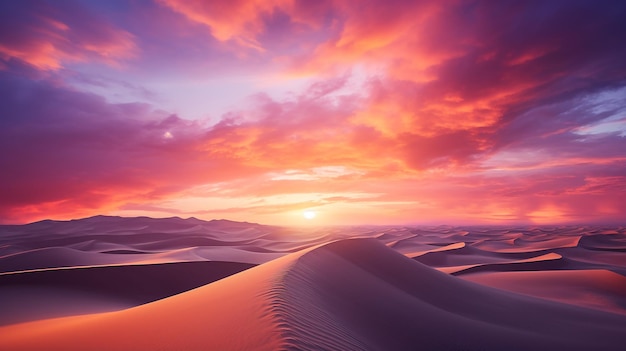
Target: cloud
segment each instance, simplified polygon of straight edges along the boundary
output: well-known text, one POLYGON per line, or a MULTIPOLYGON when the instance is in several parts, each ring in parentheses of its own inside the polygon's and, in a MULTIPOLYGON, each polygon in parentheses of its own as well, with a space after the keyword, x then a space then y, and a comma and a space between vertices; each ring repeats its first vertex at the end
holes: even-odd
POLYGON ((67 3, 57 3, 53 4, 41 1, 26 1, 24 2, 3 2, 0 6, 0 59, 7 61, 11 59, 17 59, 28 63, 40 69, 49 70, 56 70, 64 66, 68 62, 84 62, 96 60, 110 64, 116 64, 135 57, 137 53, 134 36, 128 32, 115 27, 99 16, 85 7, 67 3))
POLYGON ((47 81, 32 81, 22 77, 0 72, 3 117, 1 121, 0 143, 4 152, 0 158, 0 163, 3 170, 0 183, 3 194, 0 207, 4 217, 21 216, 28 217, 29 208, 35 208, 46 204, 61 203, 57 210, 72 212, 78 209, 109 207, 116 201, 122 201, 131 196, 149 197, 176 186, 174 180, 194 179, 178 168, 170 168, 168 164, 190 164, 186 170, 199 170, 200 166, 178 152, 189 149, 195 134, 193 122, 185 122, 174 116, 167 117, 142 104, 110 104, 100 97, 56 86, 47 81), (185 137, 175 140, 165 140, 161 137, 167 132, 185 137))
POLYGON ((115 208, 124 202, 157 199, 197 185, 250 176, 282 169, 286 166, 310 166, 352 156, 338 152, 337 146, 347 150, 348 145, 336 145, 337 128, 353 108, 348 99, 340 103, 325 96, 342 86, 341 81, 320 82, 292 101, 279 103, 261 95, 251 109, 239 112, 213 126, 187 120, 155 110, 149 105, 136 103, 118 104, 109 103, 99 96, 74 90, 50 80, 32 80, 20 74, 0 71, 1 108, 4 117, 0 122, 0 145, 5 150, 13 150, 0 156, 0 165, 4 170, 0 184, 4 195, 0 203, 2 218, 30 218, 56 211, 65 216, 97 209, 115 208), (322 141, 330 139, 327 145, 322 141))
POLYGON ((224 2, 161 0, 162 4, 183 15, 191 21, 207 26, 213 37, 222 42, 233 42, 241 46, 259 52, 263 52, 269 47, 277 49, 276 43, 278 39, 288 42, 293 45, 299 44, 291 37, 306 34, 313 29, 319 29, 323 23, 324 15, 328 8, 324 1, 314 3, 303 1, 286 0, 244 1, 239 0, 224 2))
MULTIPOLYGON (((67 217, 124 209, 162 212, 180 203, 179 213, 206 213, 208 207, 245 218, 246 212, 266 218, 312 205, 336 212, 335 220, 342 223, 361 218, 409 222, 416 218, 441 221, 515 221, 519 222, 617 220, 626 210, 621 202, 626 166, 623 95, 626 84, 626 51, 622 46, 626 5, 619 1, 605 1, 601 6, 586 1, 550 2, 508 2, 458 1, 447 4, 425 1, 368 1, 356 6, 346 1, 245 1, 211 2, 163 0, 156 5, 129 5, 129 16, 113 19, 111 7, 100 14, 92 3, 53 6, 45 2, 5 3, 0 31, 0 146, 7 151, 0 156, 0 219, 19 221, 55 215, 67 217), (310 79, 282 96, 262 89, 210 123, 166 112, 155 97, 153 103, 114 103, 80 88, 100 84, 105 90, 153 92, 152 86, 166 86, 190 97, 196 91, 186 90, 211 77, 213 86, 236 95, 222 78, 237 70, 251 82, 270 76, 274 85, 302 74, 310 79), (109 63, 108 68, 76 67, 73 77, 65 66, 80 62, 109 63), (130 77, 145 77, 122 88, 126 68, 130 77)), ((199 89, 199 106, 208 106, 220 98, 199 89)))

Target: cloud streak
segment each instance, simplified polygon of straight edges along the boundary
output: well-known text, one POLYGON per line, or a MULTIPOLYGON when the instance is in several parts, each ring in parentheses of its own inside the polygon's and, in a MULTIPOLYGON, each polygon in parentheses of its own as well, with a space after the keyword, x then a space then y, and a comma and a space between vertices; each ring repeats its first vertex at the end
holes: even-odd
POLYGON ((52 3, 41 1, 28 1, 2 4, 0 31, 0 56, 4 59, 19 59, 44 70, 55 70, 60 68, 67 62, 87 62, 93 60, 97 60, 111 64, 117 64, 124 60, 133 58, 137 53, 133 35, 126 31, 115 26, 98 16, 96 12, 82 6, 72 6, 68 3, 52 3))
POLYGON ((626 210, 622 200, 626 183, 626 142, 625 133, 626 55, 620 33, 626 33, 626 6, 620 2, 507 2, 459 1, 443 6, 439 2, 370 1, 356 7, 342 1, 211 2, 165 0, 137 5, 33 2, 5 4, 0 32, 0 146, 7 151, 0 154, 0 219, 5 222, 21 222, 50 217, 69 218, 99 213, 227 215, 234 219, 295 224, 298 210, 316 208, 327 223, 517 223, 620 222, 626 210), (199 118, 173 112, 161 101, 176 101, 183 94, 195 95, 199 118), (217 95, 200 90, 206 87, 232 87, 220 94, 240 103, 225 113, 210 109, 217 95), (150 93, 150 101, 112 102, 123 86, 150 93), (117 84, 77 84, 76 76, 83 82, 113 81, 117 84), (186 87, 184 91, 172 93, 168 85, 186 87), (244 82, 261 82, 253 89, 244 82), (170 30, 147 31, 167 26, 170 30))

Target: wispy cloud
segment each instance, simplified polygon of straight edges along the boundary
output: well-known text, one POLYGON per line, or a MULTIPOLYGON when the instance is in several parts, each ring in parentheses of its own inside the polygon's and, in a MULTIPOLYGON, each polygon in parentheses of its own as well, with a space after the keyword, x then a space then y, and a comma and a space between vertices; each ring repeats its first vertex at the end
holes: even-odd
POLYGON ((235 219, 282 223, 297 223, 294 213, 311 207, 324 212, 325 223, 504 222, 532 222, 621 221, 626 211, 623 201, 626 184, 626 141, 625 130, 626 52, 621 41, 626 28, 626 5, 619 1, 508 2, 459 1, 443 5, 434 1, 367 1, 358 6, 342 1, 162 1, 138 3, 82 3, 34 1, 0 4, 0 188, 0 221, 26 221, 50 217, 68 218, 99 213, 228 215, 235 219), (224 99, 232 106, 224 113, 224 99))

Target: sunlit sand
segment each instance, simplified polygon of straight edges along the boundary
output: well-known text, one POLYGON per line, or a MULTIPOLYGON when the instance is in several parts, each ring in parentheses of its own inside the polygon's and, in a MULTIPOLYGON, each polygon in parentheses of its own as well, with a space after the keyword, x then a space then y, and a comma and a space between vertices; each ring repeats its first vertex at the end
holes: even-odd
POLYGON ((198 349, 221 350, 413 350, 417 349, 522 350, 622 350, 626 339, 626 260, 626 228, 576 227, 525 228, 467 227, 361 227, 317 229, 295 229, 225 221, 104 217, 100 216, 72 222, 45 221, 22 226, 0 226, 0 310, 0 350, 193 350, 198 349))

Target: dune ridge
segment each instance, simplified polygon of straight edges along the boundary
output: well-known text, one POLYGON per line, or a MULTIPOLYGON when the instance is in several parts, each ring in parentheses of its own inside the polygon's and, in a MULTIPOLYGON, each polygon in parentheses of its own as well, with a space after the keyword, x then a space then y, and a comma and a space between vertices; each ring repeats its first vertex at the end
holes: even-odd
POLYGON ((563 226, 506 228, 500 227, 354 227, 299 229, 262 226, 257 224, 177 218, 159 219, 100 216, 76 221, 45 221, 23 226, 0 226, 0 299, 0 308, 6 312, 0 319, 0 350, 151 350, 155 349, 280 350, 401 350, 428 349, 475 350, 622 349, 626 327, 626 262, 623 249, 626 242, 626 227, 563 226))
POLYGON ((417 346, 426 349, 467 349, 548 350, 559 349, 580 350, 587 349, 620 350, 626 340, 626 317, 522 296, 460 280, 414 261, 394 251, 374 239, 347 239, 303 250, 196 289, 158 301, 123 311, 87 316, 78 316, 13 325, 0 328, 0 349, 33 350, 45 345, 48 350, 88 349, 92 350, 159 349, 218 349, 241 350, 258 349, 277 350, 413 350, 417 346))
POLYGON ((82 267, 69 267, 6 273, 0 273, 0 311, 0 325, 4 325, 42 319, 123 309, 151 302, 202 286, 252 267, 252 264, 233 262, 199 261, 197 262, 178 262, 172 263, 82 267))
POLYGON ((386 248, 372 239, 355 239, 331 243, 300 257, 287 275, 286 301, 298 302, 284 304, 296 309, 289 312, 290 339, 286 349, 369 350, 412 350, 417 345, 426 349, 471 349, 546 350, 555 348, 584 349, 591 346, 617 350, 626 339, 620 332, 626 328, 626 319, 565 305, 554 305, 463 282, 415 262, 386 248), (605 344, 595 342, 602 337, 605 344), (344 344, 335 345, 339 338, 344 344), (322 331, 327 337, 319 336, 322 331))

